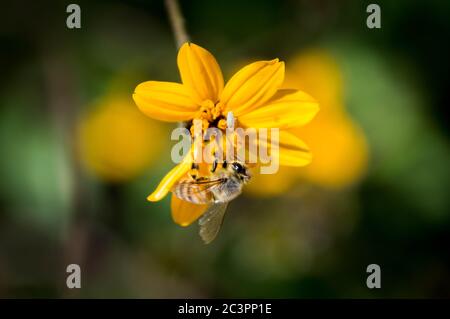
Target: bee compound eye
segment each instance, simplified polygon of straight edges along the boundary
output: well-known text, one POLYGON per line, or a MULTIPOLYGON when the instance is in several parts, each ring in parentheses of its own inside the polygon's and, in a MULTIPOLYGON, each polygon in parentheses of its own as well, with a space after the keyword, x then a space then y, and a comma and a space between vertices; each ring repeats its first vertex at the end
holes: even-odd
POLYGON ((232 165, 233 170, 238 173, 242 173, 244 170, 243 166, 240 163, 234 162, 232 165))

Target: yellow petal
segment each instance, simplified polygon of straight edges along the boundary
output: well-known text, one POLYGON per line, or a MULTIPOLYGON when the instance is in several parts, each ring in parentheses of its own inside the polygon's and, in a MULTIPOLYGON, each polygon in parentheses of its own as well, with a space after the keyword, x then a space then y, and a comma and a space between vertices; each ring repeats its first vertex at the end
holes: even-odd
POLYGON ((247 127, 260 128, 267 128, 276 127, 282 129, 284 129, 301 126, 311 121, 319 109, 318 104, 311 96, 301 91, 295 90, 284 89, 278 91, 272 99, 267 104, 239 117, 239 122, 247 127))
POLYGON ((270 61, 261 61, 255 62, 244 67, 240 70, 229 80, 224 89, 220 99, 222 103, 226 106, 226 111, 233 111, 235 116, 239 116, 256 108, 271 99, 280 87, 284 79, 284 62, 279 62, 278 58, 270 61))
POLYGON ((177 83, 167 82, 148 81, 142 83, 137 86, 133 95, 133 99, 141 111, 148 116, 158 120, 171 122, 184 121, 192 119, 199 106, 190 98, 189 91, 182 85, 177 83))
POLYGON ((269 154, 273 157, 278 157, 279 165, 284 166, 300 167, 307 165, 311 162, 312 158, 311 152, 306 144, 302 140, 292 133, 285 131, 279 131, 279 150, 277 153, 275 148, 272 149, 271 144, 272 140, 268 138, 268 143, 264 141, 259 141, 259 147, 268 148, 269 150, 269 154))
POLYGON ((192 158, 191 154, 188 154, 181 163, 176 166, 170 171, 166 175, 162 180, 154 192, 147 197, 147 200, 153 202, 158 201, 165 197, 169 191, 170 191, 174 184, 190 170, 192 165, 192 158))
POLYGON ((171 201, 171 207, 172 217, 174 222, 184 227, 188 226, 202 215, 208 207, 208 205, 200 205, 191 203, 180 199, 172 194, 171 201))
POLYGON ((294 134, 286 131, 280 131, 280 143, 279 147, 280 161, 280 165, 285 166, 291 166, 298 167, 308 165, 312 159, 312 155, 308 146, 306 143, 294 134))
POLYGON ((206 100, 210 100, 216 103, 223 89, 224 83, 222 72, 216 60, 212 54, 203 48, 192 43, 185 43, 180 49, 178 53, 177 62, 183 84, 190 89, 192 96, 197 103, 200 103, 206 100))

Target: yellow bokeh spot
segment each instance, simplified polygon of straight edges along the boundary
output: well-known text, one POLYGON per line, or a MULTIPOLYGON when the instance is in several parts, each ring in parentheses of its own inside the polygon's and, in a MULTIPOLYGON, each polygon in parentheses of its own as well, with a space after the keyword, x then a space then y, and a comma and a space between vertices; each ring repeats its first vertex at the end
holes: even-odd
POLYGON ((245 189, 245 193, 254 196, 273 197, 288 192, 292 188, 296 181, 296 176, 293 176, 292 173, 293 168, 291 167, 280 166, 278 172, 274 174, 259 174, 259 167, 255 167, 250 182, 246 185, 245 189))
POLYGON ((367 170, 368 165, 369 149, 363 132, 346 111, 344 101, 344 79, 338 63, 326 50, 312 49, 303 52, 289 61, 284 83, 284 87, 298 89, 307 92, 319 102, 320 110, 314 119, 303 127, 289 130, 304 140, 311 150, 312 156, 312 162, 303 168, 280 167, 280 171, 273 175, 260 175, 257 171, 248 186, 248 193, 252 195, 265 196, 273 196, 282 194, 298 183, 307 183, 317 185, 324 188, 341 189, 353 184, 362 178, 367 170))
POLYGON ((298 174, 314 184, 329 188, 341 188, 346 187, 356 182, 363 176, 367 169, 368 161, 368 147, 363 133, 359 127, 346 115, 343 113, 332 116, 318 116, 313 123, 302 128, 295 129, 295 132, 302 136, 311 149, 313 156, 313 161, 302 170, 298 170, 298 174))
POLYGON ((292 66, 286 76, 288 85, 307 91, 320 102, 320 110, 314 120, 303 127, 297 128, 292 131, 302 137, 310 148, 313 156, 311 164, 302 169, 295 171, 302 177, 314 184, 328 188, 344 188, 356 182, 365 174, 368 164, 368 146, 363 131, 351 118, 344 105, 344 82, 342 73, 338 63, 328 52, 322 50, 314 49, 305 52, 293 59, 292 66))
POLYGON ((147 118, 139 112, 130 98, 122 96, 110 96, 104 98, 93 106, 82 116, 78 125, 77 136, 78 154, 87 169, 100 179, 111 182, 122 182, 134 177, 148 167, 152 162, 156 160, 163 146, 162 142, 168 137, 167 132, 159 122, 147 118))

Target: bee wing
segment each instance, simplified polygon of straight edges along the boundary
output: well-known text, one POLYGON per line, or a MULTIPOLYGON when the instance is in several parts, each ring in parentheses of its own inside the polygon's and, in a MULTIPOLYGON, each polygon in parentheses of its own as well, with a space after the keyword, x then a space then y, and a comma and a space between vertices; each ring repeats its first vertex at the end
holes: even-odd
POLYGON ((224 203, 218 203, 212 204, 202 216, 199 220, 200 229, 199 233, 205 244, 208 244, 214 240, 218 233, 220 229, 223 222, 224 216, 228 203, 226 202, 224 203))
POLYGON ((174 194, 179 198, 195 204, 203 204, 210 203, 213 199, 212 194, 212 190, 216 187, 224 183, 226 179, 221 178, 213 180, 203 180, 199 181, 189 180, 183 180, 176 184, 173 189, 174 194))

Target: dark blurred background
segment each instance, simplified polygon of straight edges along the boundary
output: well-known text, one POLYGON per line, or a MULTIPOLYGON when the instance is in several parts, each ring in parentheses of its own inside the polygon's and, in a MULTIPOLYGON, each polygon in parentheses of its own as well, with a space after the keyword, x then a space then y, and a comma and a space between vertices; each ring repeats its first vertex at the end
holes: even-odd
POLYGON ((301 88, 320 100, 321 112, 311 124, 299 130, 315 154, 313 165, 302 169, 282 169, 277 176, 259 177, 241 197, 231 203, 223 228, 216 241, 206 247, 198 237, 196 224, 183 229, 171 221, 169 199, 153 204, 145 200, 171 166, 169 126, 141 115, 130 98, 136 84, 148 80, 179 81, 176 64, 176 48, 163 1, 104 1, 77 1, 81 8, 81 29, 66 28, 68 1, 12 1, 2 4, 0 28, 0 151, 0 297, 162 298, 167 297, 318 297, 359 298, 450 297, 450 204, 449 129, 446 113, 450 101, 449 68, 450 2, 437 0, 418 1, 376 1, 381 7, 382 29, 367 29, 366 22, 368 1, 276 1, 215 1, 205 0, 179 1, 191 40, 213 52, 222 67, 226 78, 248 61, 278 57, 286 62, 287 84, 301 88), (66 288, 66 265, 78 263, 82 270, 82 290, 66 288), (382 289, 366 288, 366 266, 374 262, 382 267, 382 289))

